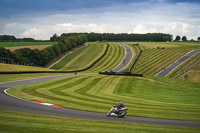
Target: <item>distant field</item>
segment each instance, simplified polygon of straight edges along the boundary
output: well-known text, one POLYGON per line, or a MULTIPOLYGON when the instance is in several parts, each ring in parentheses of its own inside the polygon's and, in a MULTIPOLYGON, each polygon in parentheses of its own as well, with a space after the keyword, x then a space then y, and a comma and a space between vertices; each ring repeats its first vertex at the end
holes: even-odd
POLYGON ((47 45, 52 45, 56 43, 57 42, 0 42, 0 47, 10 47, 25 46, 32 46, 47 45))
POLYGON ((5 48, 10 50, 11 51, 12 51, 23 48, 37 49, 41 50, 47 47, 52 46, 50 45, 40 45, 36 46, 23 46, 9 47, 5 47, 5 48))
POLYGON ((200 48, 200 42, 125 42, 128 44, 134 44, 139 43, 142 50, 154 49, 158 47, 156 46, 160 46, 160 48, 163 47, 166 49, 167 47, 167 49, 170 48, 181 48, 179 49, 187 48, 191 48, 193 49, 200 48))

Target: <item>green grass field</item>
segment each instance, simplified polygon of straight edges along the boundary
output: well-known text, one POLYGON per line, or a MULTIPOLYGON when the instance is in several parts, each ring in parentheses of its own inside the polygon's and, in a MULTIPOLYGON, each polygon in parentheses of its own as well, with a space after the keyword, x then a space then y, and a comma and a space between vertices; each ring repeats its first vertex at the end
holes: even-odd
POLYGON ((9 47, 24 46, 29 46, 44 45, 52 45, 56 43, 57 42, 0 42, 0 47, 9 47))
MULTIPOLYGON (((138 55, 140 51, 140 50, 139 46, 133 46, 130 44, 126 43, 124 44, 128 44, 132 49, 133 53, 133 57, 129 64, 121 71, 125 72, 129 72, 130 68, 138 55)), ((124 42, 123 41, 123 43, 124 43, 124 42)))
MULTIPOLYGON (((37 73, 35 74, 0 74, 0 82, 6 82, 20 80, 29 79, 39 77, 49 76, 54 75, 59 75, 57 74, 61 75, 58 73, 59 74, 49 73, 50 74, 46 73, 37 73)), ((55 70, 44 68, 38 67, 26 66, 18 65, 6 64, 0 63, 0 71, 3 72, 19 71, 55 71, 55 70)))
MULTIPOLYGON (((79 70, 85 68, 89 66, 95 61, 103 55, 106 49, 107 45, 102 43, 91 42, 88 47, 85 47, 79 50, 78 50, 62 59, 61 61, 52 67, 52 69, 60 70, 64 70, 68 71, 72 70, 76 70, 76 68, 79 70)), ((106 71, 111 69, 117 66, 123 59, 125 55, 125 52, 123 47, 114 43, 109 43, 109 48, 107 54, 90 69, 84 72, 90 72, 88 73, 95 72, 106 71)))
POLYGON ((164 47, 165 49, 172 48, 181 48, 179 49, 190 48, 195 49, 199 48, 199 42, 126 42, 126 44, 130 44, 128 45, 139 43, 140 46, 142 50, 146 50, 153 49, 157 48, 157 46, 164 47))
POLYGON ((105 50, 107 45, 103 43, 89 42, 87 46, 76 51, 62 59, 61 61, 53 66, 52 69, 61 70, 71 71, 72 70, 81 69, 85 68, 89 66, 95 61, 103 54, 105 50))
POLYGON ((79 133, 77 132, 84 133, 82 132, 89 133, 109 133, 120 133, 124 132, 129 133, 136 133, 140 132, 144 133, 155 132, 170 133, 168 132, 185 133, 197 133, 199 132, 199 128, 180 127, 172 126, 164 126, 154 125, 140 124, 123 122, 119 122, 103 121, 97 120, 79 119, 75 118, 61 117, 45 115, 26 113, 18 112, 14 111, 0 110, 0 132, 6 132, 35 133, 42 133, 46 132, 59 133, 68 133, 66 132, 75 133, 73 132, 79 133))
POLYGON ((197 65, 193 68, 179 77, 178 78, 178 79, 194 82, 200 82, 200 64, 197 65))
MULTIPOLYGON (((200 62, 200 53, 199 53, 195 55, 188 60, 184 63, 181 65, 170 74, 166 77, 172 78, 178 74, 183 71, 197 62, 200 62)), ((200 67, 195 67, 198 68, 200 69, 200 67)), ((193 74, 194 79, 196 76, 194 78, 194 76, 193 74)))
POLYGON ((123 59, 125 55, 125 51, 123 47, 117 44, 113 43, 109 43, 109 48, 106 55, 98 62, 90 69, 85 72, 98 72, 107 71, 114 68, 119 64, 120 64, 123 59))
MULTIPOLYGON (((192 49, 199 49, 199 44, 195 42, 140 42, 140 47, 143 51, 143 52, 136 65, 132 70, 132 73, 142 73, 145 77, 114 76, 110 76, 94 74, 86 74, 87 73, 106 71, 113 68, 119 64, 124 57, 124 48, 111 42, 107 54, 92 68, 86 71, 85 74, 50 81, 42 83, 8 89, 9 93, 27 100, 36 100, 60 105, 65 108, 69 108, 94 112, 106 113, 113 105, 117 105, 121 101, 123 101, 129 109, 127 115, 141 117, 166 119, 185 120, 200 121, 200 92, 199 71, 200 65, 198 65, 177 79, 153 77, 152 76, 192 49), (165 47, 165 49, 156 49, 156 46, 165 47)), ((114 122, 80 119, 58 117, 35 114, 31 114, 4 110, 0 110, 0 132, 50 132, 48 131, 57 132, 182 132, 199 132, 199 128, 192 128, 169 126, 160 126, 120 122, 114 122)), ((97 59, 103 53, 105 46, 101 45, 101 47, 96 44, 91 43, 88 51, 86 47, 82 50, 78 50, 69 60, 71 65, 81 63, 79 62, 88 63, 88 64, 97 59), (92 50, 92 53, 87 52, 92 50)), ((5 82, 42 76, 46 76, 43 74, 21 74, 19 75, 0 75, 0 82, 5 82)), ((171 76, 181 71, 199 59, 199 53, 178 69, 171 76)), ((139 51, 139 47, 132 46, 133 51, 136 53, 135 58, 139 51)), ((16 71, 20 71, 26 69, 16 65, 16 71)), ((13 71, 13 68, 8 68, 4 66, 7 70, 4 71, 13 71)), ((129 45, 136 43, 134 42, 130 42, 129 45)), ((65 68, 62 65, 59 69, 65 68)), ((62 69, 65 70, 72 68, 62 69)))
MULTIPOLYGON (((199 44, 196 42, 140 42, 140 47, 143 51, 140 57, 137 62, 133 68, 131 72, 134 73, 148 75, 153 76, 160 71, 172 63, 185 54, 190 51, 194 49, 198 49, 199 48, 199 44), (163 47, 166 49, 157 49, 157 46, 163 47)), ((131 44, 133 43, 129 43, 127 44, 131 44)))
POLYGON ((54 71, 56 70, 46 68, 38 67, 28 66, 18 65, 10 64, 6 64, 0 63, 0 70, 1 72, 16 71, 54 71))
POLYGON ((47 82, 38 84, 21 87, 13 88, 7 91, 11 94, 23 98, 27 97, 27 100, 36 100, 44 102, 53 103, 61 106, 67 108, 71 108, 81 110, 86 110, 88 111, 105 113, 109 110, 111 106, 116 105, 123 100, 129 109, 127 114, 130 116, 146 117, 155 118, 171 119, 186 120, 191 120, 200 121, 200 83, 181 82, 176 80, 171 79, 157 78, 143 78, 119 76, 91 75, 81 75, 68 78, 64 78, 57 80, 47 82))

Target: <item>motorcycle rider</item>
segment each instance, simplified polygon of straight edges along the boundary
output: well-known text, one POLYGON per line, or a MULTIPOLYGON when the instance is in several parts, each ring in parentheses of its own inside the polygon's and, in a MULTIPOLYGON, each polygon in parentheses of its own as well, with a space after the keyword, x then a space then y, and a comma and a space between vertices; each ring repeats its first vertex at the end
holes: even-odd
POLYGON ((118 110, 125 107, 125 104, 121 101, 119 105, 115 107, 117 107, 117 113, 120 111, 118 110))

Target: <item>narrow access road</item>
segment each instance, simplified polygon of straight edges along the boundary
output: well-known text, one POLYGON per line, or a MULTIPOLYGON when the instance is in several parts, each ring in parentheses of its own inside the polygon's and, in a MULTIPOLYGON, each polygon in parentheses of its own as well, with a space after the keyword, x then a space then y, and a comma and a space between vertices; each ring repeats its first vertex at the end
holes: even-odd
POLYGON ((85 119, 93 119, 97 120, 116 121, 122 122, 141 123, 145 124, 164 125, 179 126, 196 127, 200 127, 200 122, 194 121, 184 121, 174 120, 154 119, 149 118, 131 117, 120 118, 112 117, 106 117, 106 114, 91 112, 77 110, 62 108, 53 107, 39 104, 29 101, 24 100, 10 95, 6 93, 6 89, 14 87, 21 86, 38 83, 42 82, 59 78, 66 77, 74 76, 74 74, 68 74, 66 75, 62 75, 45 77, 18 81, 5 83, 1 83, 0 86, 0 107, 1 109, 5 109, 17 111, 32 113, 35 113, 48 115, 52 115, 64 117, 80 118, 85 119))
POLYGON ((111 70, 114 72, 121 72, 131 61, 133 57, 133 52, 131 47, 125 44, 121 43, 116 43, 124 47, 125 51, 125 56, 121 63, 116 67, 111 70))
POLYGON ((193 50, 187 53, 183 56, 174 62, 164 69, 160 71, 160 72, 155 75, 157 77, 165 77, 169 74, 175 69, 187 60, 196 54, 200 52, 200 49, 195 49, 197 50, 193 50))

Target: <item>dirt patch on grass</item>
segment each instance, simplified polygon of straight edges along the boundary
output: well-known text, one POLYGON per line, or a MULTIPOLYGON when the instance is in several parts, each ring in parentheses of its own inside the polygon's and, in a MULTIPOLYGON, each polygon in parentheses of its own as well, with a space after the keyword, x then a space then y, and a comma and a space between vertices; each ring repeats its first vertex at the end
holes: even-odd
POLYGON ((52 46, 50 45, 40 45, 36 46, 24 46, 10 47, 5 47, 5 48, 10 50, 11 51, 12 51, 23 48, 37 49, 41 50, 47 47, 52 46))

